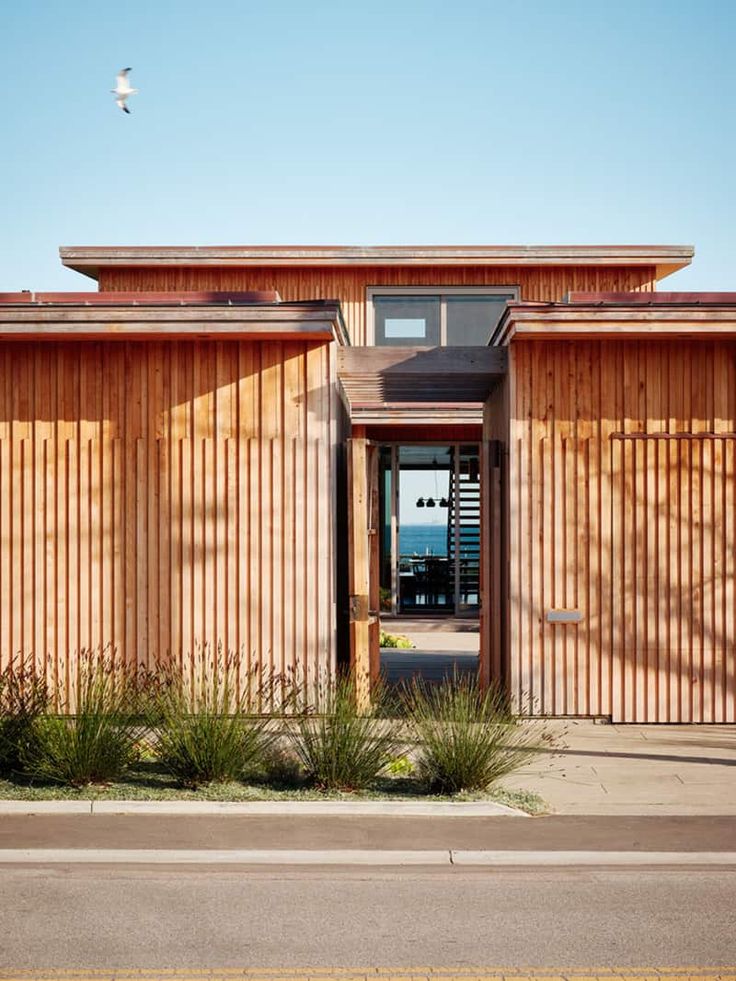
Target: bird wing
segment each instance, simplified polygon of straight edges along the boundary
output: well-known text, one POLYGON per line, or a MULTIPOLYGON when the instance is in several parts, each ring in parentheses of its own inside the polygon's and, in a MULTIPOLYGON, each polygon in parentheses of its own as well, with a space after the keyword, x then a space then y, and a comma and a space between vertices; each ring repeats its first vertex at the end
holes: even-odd
POLYGON ((130 110, 126 104, 126 97, 120 97, 116 99, 116 105, 124 112, 130 114, 130 110))
POLYGON ((127 78, 128 74, 132 69, 130 68, 125 68, 120 70, 116 77, 116 88, 122 90, 127 90, 130 86, 127 78))

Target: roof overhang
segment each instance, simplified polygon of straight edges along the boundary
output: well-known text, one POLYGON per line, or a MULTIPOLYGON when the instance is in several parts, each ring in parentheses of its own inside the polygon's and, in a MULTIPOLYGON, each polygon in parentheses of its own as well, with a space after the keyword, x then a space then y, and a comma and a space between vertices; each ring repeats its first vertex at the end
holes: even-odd
POLYGON ((736 336, 736 296, 727 293, 720 298, 704 300, 697 294, 678 294, 680 301, 657 300, 659 294, 653 293, 642 299, 629 297, 618 302, 604 301, 540 304, 510 302, 491 340, 492 346, 505 346, 515 339, 545 340, 584 339, 646 339, 669 338, 698 339, 736 336))
POLYGON ((139 267, 170 267, 327 266, 556 266, 655 267, 657 280, 690 264, 695 250, 690 246, 636 245, 566 245, 516 246, 504 245, 444 246, 129 246, 118 247, 98 246, 60 247, 61 262, 67 267, 94 278, 98 277, 100 269, 139 267))
POLYGON ((0 340, 170 340, 228 339, 336 341, 341 344, 349 343, 339 304, 329 301, 302 303, 256 303, 227 300, 189 300, 182 294, 170 294, 166 300, 154 300, 140 293, 136 302, 110 294, 88 294, 84 300, 81 294, 48 294, 2 294, 0 298, 0 340))

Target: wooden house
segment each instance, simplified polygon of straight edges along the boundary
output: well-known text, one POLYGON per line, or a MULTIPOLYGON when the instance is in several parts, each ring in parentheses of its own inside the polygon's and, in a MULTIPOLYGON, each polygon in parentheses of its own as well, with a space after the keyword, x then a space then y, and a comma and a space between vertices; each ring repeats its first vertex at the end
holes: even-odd
POLYGON ((401 467, 443 467, 449 550, 441 562, 424 561, 424 601, 444 610, 480 612, 480 676, 504 684, 524 712, 646 722, 736 721, 736 536, 736 295, 659 293, 658 281, 691 261, 689 247, 600 247, 341 247, 63 248, 63 264, 97 280, 97 292, 0 295, 0 657, 30 659, 65 684, 73 681, 79 650, 108 648, 132 664, 186 658, 196 647, 237 651, 243 668, 315 678, 351 663, 367 686, 378 672, 379 607, 418 601, 403 585, 397 526, 397 477, 401 467), (474 514, 478 538, 463 525, 463 511, 474 514))

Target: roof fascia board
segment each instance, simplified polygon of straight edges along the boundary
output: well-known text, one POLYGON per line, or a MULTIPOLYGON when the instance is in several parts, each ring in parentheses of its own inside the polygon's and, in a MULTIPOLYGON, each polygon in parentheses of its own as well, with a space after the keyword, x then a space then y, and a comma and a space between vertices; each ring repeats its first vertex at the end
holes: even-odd
POLYGON ((528 325, 513 326, 504 337, 504 346, 514 339, 544 340, 649 339, 696 339, 731 338, 736 337, 736 324, 707 324, 697 327, 693 325, 669 326, 643 325, 623 328, 616 325, 606 325, 585 329, 566 328, 558 329, 551 329, 547 326, 536 329, 528 325))

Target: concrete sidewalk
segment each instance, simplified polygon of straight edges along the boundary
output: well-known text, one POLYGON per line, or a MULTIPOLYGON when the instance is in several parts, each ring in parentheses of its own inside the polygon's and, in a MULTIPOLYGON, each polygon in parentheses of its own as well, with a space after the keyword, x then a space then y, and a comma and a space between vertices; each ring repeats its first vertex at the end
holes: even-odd
POLYGON ((553 720, 544 725, 559 737, 560 749, 541 753, 525 769, 503 781, 507 788, 535 791, 545 799, 554 813, 573 815, 736 815, 736 725, 654 725, 648 726, 597 724, 587 720, 553 720))
POLYGON ((216 850, 221 851, 243 849, 269 851, 278 849, 321 852, 341 850, 408 852, 437 850, 531 852, 626 852, 695 853, 702 849, 724 853, 736 850, 736 822, 730 817, 611 817, 552 816, 544 819, 472 817, 314 817, 298 816, 266 817, 210 816, 190 817, 167 814, 121 815, 46 814, 31 816, 4 815, 0 823, 0 851, 21 849, 216 850))
POLYGON ((537 867, 736 868, 736 843, 733 818, 647 818, 553 817, 543 821, 483 818, 344 817, 316 818, 293 816, 280 819, 230 816, 186 817, 171 815, 73 815, 6 816, 0 825, 0 868, 11 866, 37 867, 102 865, 139 867, 172 866, 335 867, 512 868, 537 867))

